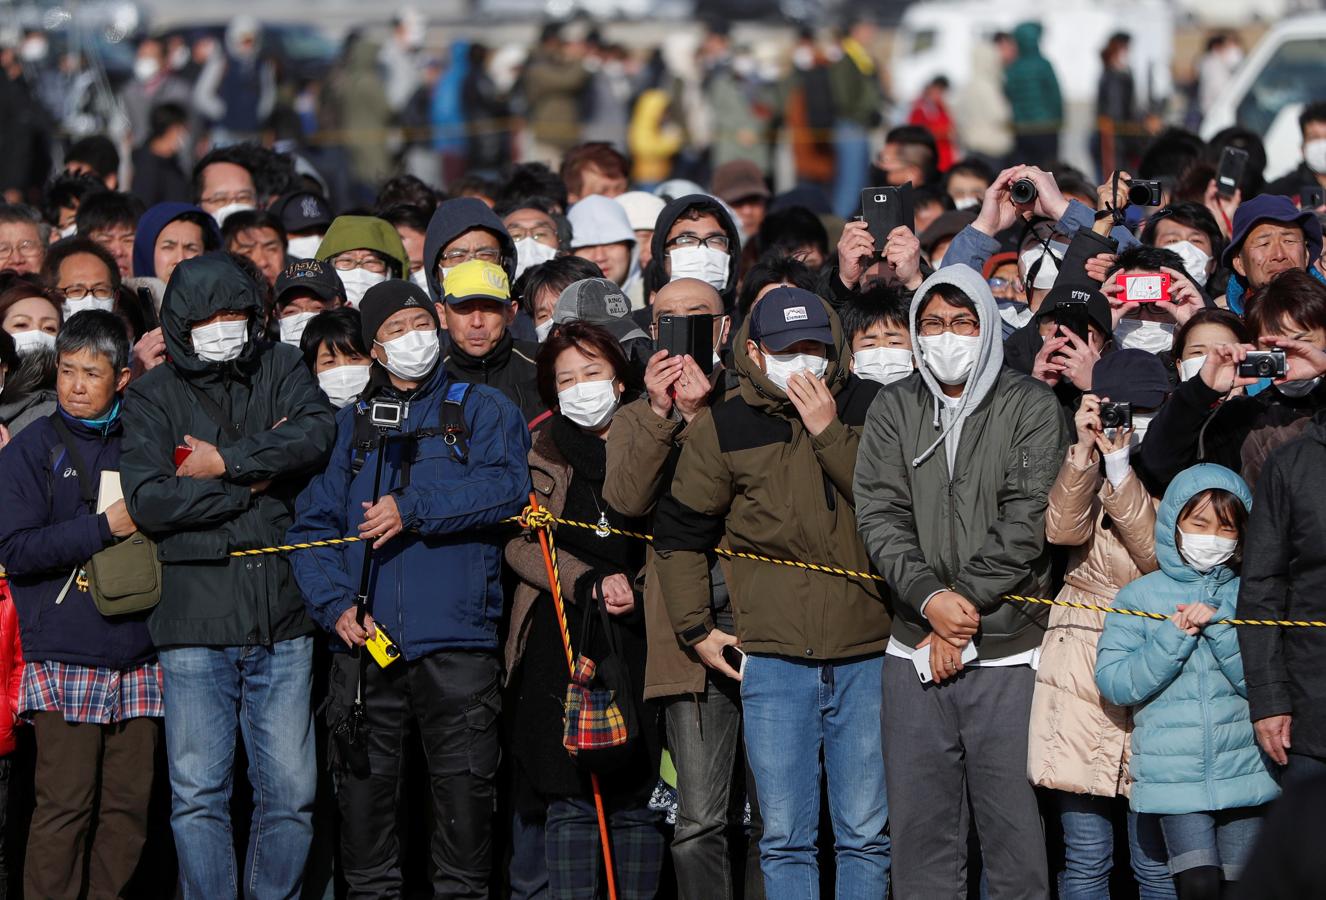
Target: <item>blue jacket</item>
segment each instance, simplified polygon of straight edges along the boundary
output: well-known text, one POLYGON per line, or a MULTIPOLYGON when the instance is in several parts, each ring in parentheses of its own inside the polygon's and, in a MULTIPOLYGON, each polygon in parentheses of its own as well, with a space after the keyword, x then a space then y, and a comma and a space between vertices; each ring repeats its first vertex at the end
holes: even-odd
MULTIPOLYGON (((393 443, 388 450, 381 494, 394 494, 406 530, 376 552, 369 610, 409 660, 443 649, 495 649, 503 602, 500 567, 508 532, 490 527, 522 511, 531 490, 527 462, 530 439, 519 410, 497 390, 474 384, 465 403, 469 459, 462 465, 440 436, 420 438, 413 457, 409 486, 401 486, 402 443, 393 443)), ((371 498, 377 450, 366 454, 360 472, 352 473, 356 405, 338 412, 336 442, 326 471, 314 478, 298 500, 289 542, 303 542, 356 534, 364 515, 361 504, 371 498)), ((331 633, 339 616, 355 602, 365 547, 359 544, 292 552, 289 559, 312 618, 331 633)), ((441 364, 410 400, 405 431, 437 430, 450 378, 441 364)), ((332 645, 345 649, 338 637, 332 645)))
MULTIPOLYGON (((1192 637, 1170 623, 1121 615, 1109 615, 1098 648, 1096 677, 1102 696, 1111 703, 1136 707, 1132 747, 1132 809, 1144 813, 1175 814, 1256 806, 1274 799, 1280 792, 1267 758, 1258 747, 1250 718, 1243 667, 1235 627, 1211 624, 1192 637)), ((1161 569, 1129 584, 1118 593, 1115 606, 1170 615, 1180 605, 1202 601, 1216 608, 1215 619, 1234 617, 1240 579, 1224 564, 1203 575, 1188 565, 1182 557, 1175 541, 1178 515, 1188 500, 1205 489, 1218 488, 1232 493, 1250 510, 1253 498, 1241 477, 1221 466, 1203 463, 1181 472, 1168 487, 1156 518, 1156 553, 1161 569)))
MULTIPOLYGON (((99 613, 89 592, 74 583, 61 603, 55 603, 75 567, 81 567, 96 553, 116 543, 104 515, 91 512, 82 497, 76 469, 61 439, 48 417, 42 417, 23 430, 0 454, 0 561, 6 569, 19 616, 24 658, 31 661, 54 660, 91 667, 132 668, 156 656, 146 625, 146 613, 105 618, 99 613)), ((98 487, 102 470, 119 470, 121 431, 119 418, 100 431, 66 416, 64 420, 75 442, 77 455, 93 470, 91 484, 98 487)))
MULTIPOLYGON (((999 241, 978 231, 968 224, 952 241, 942 261, 942 266, 963 264, 982 273, 989 258, 1003 249, 999 241)), ((1057 233, 1071 237, 1081 230, 1090 230, 1094 225, 1095 211, 1076 200, 1069 200, 1068 206, 1057 226, 1057 233)), ((1117 241, 1120 252, 1141 244, 1130 230, 1122 225, 1111 228, 1110 236, 1117 241)))

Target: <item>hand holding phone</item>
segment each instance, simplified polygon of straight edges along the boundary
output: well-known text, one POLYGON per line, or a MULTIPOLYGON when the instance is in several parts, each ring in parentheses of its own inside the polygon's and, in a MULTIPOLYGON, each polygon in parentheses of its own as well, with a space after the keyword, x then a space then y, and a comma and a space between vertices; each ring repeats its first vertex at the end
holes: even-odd
POLYGON ((1163 273, 1127 275, 1121 272, 1116 275, 1116 283, 1121 287, 1117 297, 1124 302, 1136 303, 1151 302, 1171 302, 1171 275, 1163 273))
POLYGON ((725 662, 742 677, 744 677, 744 669, 748 655, 737 646, 733 645, 728 645, 723 648, 722 655, 725 662))
POLYGON ((914 231, 915 224, 911 183, 900 186, 867 187, 861 194, 862 214, 875 244, 877 256, 882 254, 890 233, 897 227, 902 226, 914 231))
POLYGON ((1232 197, 1239 188, 1249 157, 1248 151, 1232 146, 1226 146, 1222 152, 1216 177, 1216 186, 1218 193, 1226 197, 1232 197))
POLYGON ((177 469, 185 462, 192 453, 194 448, 185 443, 181 443, 175 447, 173 457, 174 464, 177 469))

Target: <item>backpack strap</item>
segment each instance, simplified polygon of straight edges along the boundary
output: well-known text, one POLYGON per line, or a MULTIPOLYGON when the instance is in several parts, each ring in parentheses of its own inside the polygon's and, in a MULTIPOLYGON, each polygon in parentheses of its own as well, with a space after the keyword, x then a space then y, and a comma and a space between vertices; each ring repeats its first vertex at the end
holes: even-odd
MULTIPOLYGON (((58 409, 49 418, 55 430, 63 442, 62 449, 75 468, 80 488, 81 497, 88 506, 90 511, 96 511, 97 491, 93 484, 91 471, 87 469, 83 460, 75 449, 75 442, 58 409)), ((52 460, 58 460, 57 450, 62 448, 58 446, 52 449, 52 460)))
POLYGON ((364 401, 357 401, 355 407, 351 447, 352 451, 351 466, 351 477, 357 476, 364 466, 369 452, 373 450, 376 445, 376 433, 368 417, 368 403, 364 401))
POLYGON ((467 437, 468 431, 465 416, 465 407, 472 385, 468 383, 453 381, 449 386, 440 411, 440 423, 443 440, 451 448, 458 461, 463 464, 467 463, 469 448, 467 437))

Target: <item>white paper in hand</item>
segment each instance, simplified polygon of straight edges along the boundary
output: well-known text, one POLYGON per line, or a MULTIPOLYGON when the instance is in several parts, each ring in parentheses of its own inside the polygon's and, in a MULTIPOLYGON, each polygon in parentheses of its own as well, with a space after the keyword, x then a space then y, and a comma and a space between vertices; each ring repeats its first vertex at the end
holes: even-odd
POLYGON ((101 474, 97 506, 97 513, 103 513, 112 505, 123 498, 119 471, 102 470, 101 474))

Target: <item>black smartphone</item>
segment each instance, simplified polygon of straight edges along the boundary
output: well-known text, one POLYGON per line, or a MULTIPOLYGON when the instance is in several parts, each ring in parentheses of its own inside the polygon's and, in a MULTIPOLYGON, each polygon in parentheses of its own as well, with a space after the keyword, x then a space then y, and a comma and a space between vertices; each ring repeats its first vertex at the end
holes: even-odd
POLYGON ((746 659, 746 655, 738 646, 728 645, 723 648, 721 654, 725 662, 740 675, 744 675, 744 667, 746 659))
POLYGON ((1300 209, 1307 211, 1314 211, 1326 205, 1326 189, 1318 185, 1303 187, 1300 192, 1300 209))
POLYGON ((1096 290, 1101 283, 1087 275, 1086 268, 1087 261, 1100 254, 1116 254, 1118 249, 1118 242, 1112 237, 1100 235, 1089 229, 1079 229, 1072 238, 1060 264, 1055 284, 1076 285, 1096 290))
POLYGON ((915 226, 911 183, 900 186, 869 187, 862 191, 861 198, 863 218, 875 243, 877 254, 881 254, 891 231, 900 225, 914 231, 915 226))
POLYGON ((1075 334, 1086 344, 1089 340, 1089 319, 1086 302, 1078 300, 1060 301, 1054 308, 1054 316, 1056 324, 1066 330, 1075 334))
POLYGON ((1216 178, 1217 191, 1223 196, 1232 197, 1240 185, 1249 157, 1248 151, 1232 146, 1226 146, 1222 152, 1216 178))
POLYGON ((658 319, 656 349, 667 350, 670 356, 690 355, 706 374, 711 374, 713 366, 713 332, 714 316, 710 314, 694 314, 690 315, 663 315, 658 319))

